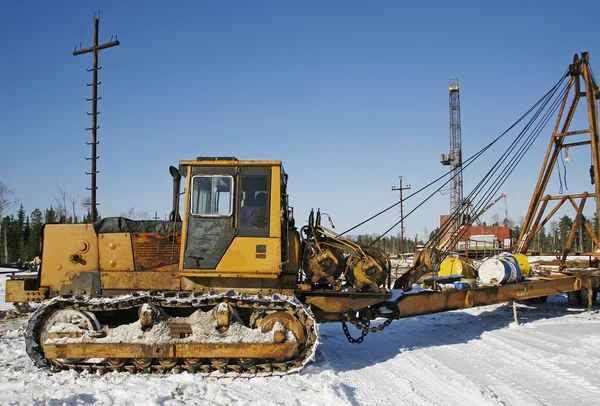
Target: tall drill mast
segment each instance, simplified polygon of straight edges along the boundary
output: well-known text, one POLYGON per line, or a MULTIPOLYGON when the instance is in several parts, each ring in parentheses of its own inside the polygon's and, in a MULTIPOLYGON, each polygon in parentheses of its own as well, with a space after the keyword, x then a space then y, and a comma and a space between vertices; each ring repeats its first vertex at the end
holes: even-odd
POLYGON ((444 165, 450 165, 452 169, 451 173, 450 208, 450 212, 454 213, 461 204, 463 200, 462 162, 461 141, 460 99, 459 94, 460 85, 457 78, 449 80, 449 104, 450 126, 450 137, 449 154, 441 154, 441 163, 444 165))

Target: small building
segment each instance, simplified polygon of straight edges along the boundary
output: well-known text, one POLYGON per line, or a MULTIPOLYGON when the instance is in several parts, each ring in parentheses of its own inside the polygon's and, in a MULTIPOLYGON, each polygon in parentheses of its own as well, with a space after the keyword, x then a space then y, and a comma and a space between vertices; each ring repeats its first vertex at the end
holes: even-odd
MULTIPOLYGON (((510 228, 505 226, 489 226, 484 224, 482 225, 474 225, 468 228, 464 233, 462 237, 459 241, 456 248, 459 251, 488 249, 498 250, 511 251, 513 247, 510 228)), ((440 230, 443 226, 444 222, 448 221, 450 215, 440 215, 440 230)), ((449 234, 445 233, 446 237, 449 234)))

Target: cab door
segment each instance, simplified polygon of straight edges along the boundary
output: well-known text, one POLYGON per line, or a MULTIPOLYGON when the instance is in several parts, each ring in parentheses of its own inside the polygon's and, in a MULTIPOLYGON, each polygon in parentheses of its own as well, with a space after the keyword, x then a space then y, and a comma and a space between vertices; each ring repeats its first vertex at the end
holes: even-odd
POLYGON ((236 169, 231 167, 192 167, 189 188, 187 207, 186 239, 184 257, 184 269, 214 270, 233 241, 235 234, 234 216, 235 212, 235 189, 236 169))

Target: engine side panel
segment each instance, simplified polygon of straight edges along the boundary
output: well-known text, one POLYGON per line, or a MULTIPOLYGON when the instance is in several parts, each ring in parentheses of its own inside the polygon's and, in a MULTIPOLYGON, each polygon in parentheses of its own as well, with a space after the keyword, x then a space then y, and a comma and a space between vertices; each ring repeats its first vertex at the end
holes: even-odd
POLYGON ((107 290, 122 291, 153 290, 171 290, 175 291, 180 290, 180 276, 175 272, 163 272, 143 271, 139 272, 133 271, 109 271, 105 272, 101 272, 101 286, 105 294, 107 290))
POLYGON ((134 270, 134 263, 132 253, 131 233, 107 233, 98 235, 99 267, 101 271, 109 271, 113 270, 130 271, 134 270))
POLYGON ((49 224, 43 228, 44 239, 42 256, 43 260, 42 268, 40 272, 40 286, 49 287, 51 295, 62 294, 98 294, 100 289, 100 281, 98 265, 99 260, 98 249, 98 240, 92 224, 49 224))

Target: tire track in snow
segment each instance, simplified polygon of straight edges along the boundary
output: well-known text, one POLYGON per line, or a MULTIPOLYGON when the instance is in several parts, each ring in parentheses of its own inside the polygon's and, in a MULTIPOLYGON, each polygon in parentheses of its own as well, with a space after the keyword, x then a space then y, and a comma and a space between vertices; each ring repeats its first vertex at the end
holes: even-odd
POLYGON ((522 349, 524 343, 527 343, 527 336, 522 333, 520 334, 513 330, 513 334, 516 338, 505 337, 499 334, 492 336, 486 337, 486 340, 491 342, 495 347, 502 348, 506 351, 510 351, 514 354, 518 354, 519 358, 525 360, 529 363, 537 366, 548 374, 548 372, 562 379, 566 379, 581 388, 589 391, 596 395, 600 395, 600 388, 582 376, 566 369, 548 360, 556 356, 553 354, 545 353, 530 346, 526 346, 527 350, 522 349), (505 341, 511 341, 509 344, 505 341))
POLYGON ((306 375, 296 374, 278 377, 278 376, 246 378, 224 378, 207 383, 216 388, 226 389, 225 395, 235 401, 250 401, 254 404, 260 404, 271 405, 277 399, 284 400, 280 404, 293 404, 340 405, 345 405, 349 404, 348 395, 344 390, 343 384, 329 371, 318 371, 306 375))
POLYGON ((422 404, 427 400, 419 396, 409 396, 415 392, 412 383, 401 374, 397 375, 391 374, 385 363, 379 363, 372 365, 364 366, 364 360, 368 358, 369 349, 365 346, 356 351, 350 351, 346 344, 340 349, 336 347, 322 348, 323 354, 330 368, 355 390, 354 398, 362 402, 358 404, 422 404), (350 357, 350 353, 359 354, 359 357, 350 357))
MULTIPOLYGON (((450 369, 469 377, 473 384, 481 384, 488 387, 490 391, 494 393, 500 403, 516 404, 514 403, 546 404, 545 400, 540 398, 541 394, 531 392, 527 386, 523 386, 523 381, 527 381, 534 377, 522 378, 528 376, 529 372, 519 367, 515 374, 515 366, 522 366, 522 362, 518 358, 507 359, 505 352, 498 352, 483 340, 484 335, 493 334, 505 328, 485 332, 478 338, 466 341, 466 337, 471 321, 465 321, 462 323, 443 327, 443 333, 447 338, 446 342, 463 342, 463 344, 456 344, 442 345, 427 349, 427 353, 439 360, 446 360, 450 369), (464 331, 459 331, 453 326, 460 326, 464 331)), ((483 316, 473 323, 479 325, 486 322, 487 317, 483 316)), ((494 317, 492 321, 496 322, 498 317, 494 317)))
POLYGON ((523 357, 522 354, 516 355, 514 347, 506 345, 500 348, 491 336, 497 333, 488 333, 483 334, 481 339, 470 341, 467 348, 461 351, 454 346, 447 347, 447 352, 460 359, 466 365, 470 365, 486 375, 484 376, 473 375, 473 380, 484 379, 491 379, 494 385, 494 391, 500 394, 511 404, 524 402, 529 403, 546 404, 554 402, 561 404, 565 404, 578 400, 585 402, 579 390, 574 390, 573 386, 556 375, 530 361, 533 357, 523 357), (530 399, 523 399, 525 394, 530 399))
POLYGON ((501 396, 486 385, 476 384, 471 380, 467 379, 464 374, 458 372, 429 354, 426 350, 411 352, 412 357, 406 359, 414 366, 421 371, 424 380, 428 380, 435 383, 437 387, 441 387, 441 392, 444 393, 441 404, 451 404, 462 405, 471 403, 479 405, 484 402, 504 405, 505 403, 501 398, 501 396), (426 366, 429 368, 422 368, 426 366))
MULTIPOLYGON (((572 347, 565 345, 565 341, 570 341, 576 339, 583 343, 591 343, 588 347, 584 349, 588 356, 587 362, 590 367, 600 368, 600 348, 597 347, 600 342, 600 325, 596 334, 587 334, 583 335, 577 334, 564 334, 560 337, 543 331, 545 327, 553 327, 557 326, 556 324, 541 323, 531 326, 527 324, 518 327, 523 329, 522 334, 528 335, 526 344, 542 351, 551 351, 553 355, 561 354, 566 357, 581 356, 581 352, 582 348, 578 348, 575 352, 572 347)), ((577 325, 581 323, 565 323, 560 327, 568 328, 575 324, 577 325)), ((510 335, 513 330, 507 330, 505 334, 510 335)))
POLYGON ((460 345, 449 345, 442 348, 436 348, 431 350, 431 355, 446 365, 457 373, 467 377, 472 385, 483 386, 488 388, 494 398, 501 404, 516 404, 524 402, 530 404, 544 404, 544 402, 526 388, 520 387, 520 382, 516 380, 508 373, 502 371, 508 370, 503 365, 499 365, 493 356, 483 355, 483 359, 479 359, 478 351, 473 349, 473 343, 471 340, 468 344, 460 345), (490 360, 494 360, 493 364, 490 360))
MULTIPOLYGON (((557 334, 551 337, 554 342, 553 348, 544 348, 536 344, 536 320, 530 321, 531 328, 501 328, 484 331, 478 339, 470 341, 466 350, 471 354, 466 358, 456 350, 456 346, 445 347, 449 352, 466 363, 483 369, 488 377, 500 378, 510 384, 507 391, 505 383, 499 382, 506 389, 499 389, 505 399, 513 398, 521 404, 523 392, 530 394, 532 398, 543 404, 556 397, 556 391, 561 403, 579 399, 588 402, 597 395, 598 386, 584 377, 587 376, 597 377, 595 369, 599 360, 592 349, 590 357, 578 342, 574 345, 578 352, 572 354, 578 355, 584 370, 590 371, 589 375, 582 372, 575 373, 556 364, 557 341, 562 339, 563 347, 565 342, 572 342, 560 333, 561 326, 580 325, 582 320, 598 323, 598 311, 584 314, 562 315, 563 323, 557 324, 555 319, 541 319, 539 325, 549 325, 557 328, 557 334), (505 335, 517 334, 519 336, 514 341, 499 348, 498 340, 505 335), (493 365, 499 361, 503 367, 496 371, 489 369, 482 360, 489 359, 493 365), (517 387, 521 392, 516 400, 512 394, 517 387), (524 379, 515 380, 514 376, 523 377, 524 379), (508 375, 501 370, 513 371, 508 375), (529 390, 532 385, 535 393, 529 390), (578 390, 574 385, 585 391, 578 390), (592 360, 586 361, 589 356, 592 360), (531 346, 526 344, 534 342, 531 346)), ((465 336, 450 328, 443 333, 458 338, 465 336)), ((583 348, 592 348, 597 338, 588 340, 591 344, 583 348)), ((568 353, 561 359, 574 356, 568 353)), ((547 317, 561 317, 560 313, 547 317)), ((475 382, 481 377, 473 376, 475 382)), ((575 340, 578 335, 571 334, 575 340)))
POLYGON ((484 386, 471 384, 462 375, 448 368, 433 357, 425 353, 424 349, 407 350, 386 361, 365 366, 365 361, 373 351, 369 349, 368 344, 356 351, 351 351, 348 345, 344 343, 334 347, 322 349, 330 367, 357 391, 356 398, 363 404, 412 404, 460 405, 469 404, 503 404, 495 392, 484 386))

